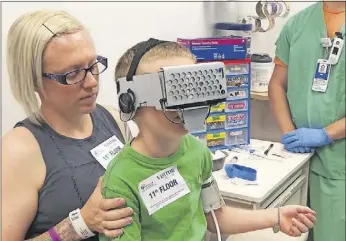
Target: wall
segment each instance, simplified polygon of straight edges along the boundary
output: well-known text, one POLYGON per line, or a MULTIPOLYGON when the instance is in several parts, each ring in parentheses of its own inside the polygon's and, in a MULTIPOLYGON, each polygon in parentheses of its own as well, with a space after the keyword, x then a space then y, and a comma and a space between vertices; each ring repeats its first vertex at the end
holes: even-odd
MULTIPOLYGON (((178 37, 199 37, 210 36, 213 24, 218 21, 236 21, 241 17, 256 14, 255 9, 256 2, 244 1, 233 2, 181 2, 177 3, 171 2, 138 2, 134 3, 118 2, 104 2, 100 3, 92 2, 75 3, 69 2, 10 2, 2 3, 2 82, 2 135, 13 127, 15 123, 25 117, 22 109, 12 96, 9 85, 5 58, 6 34, 13 21, 24 12, 43 8, 64 9, 77 17, 89 27, 99 53, 109 58, 109 69, 101 77, 101 85, 98 103, 116 106, 115 87, 113 80, 113 72, 116 61, 125 50, 136 42, 152 37, 174 40, 178 37)), ((252 100, 252 126, 251 137, 256 138, 278 141, 280 134, 269 110, 268 101, 252 100)), ((313 3, 311 2, 296 1, 291 3, 291 14, 285 19, 277 19, 274 29, 266 33, 254 33, 252 43, 252 52, 266 52, 273 56, 275 48, 274 43, 284 23, 295 13, 313 3)))
POLYGON ((134 3, 118 2, 99 3, 93 2, 74 3, 62 2, 7 2, 2 4, 2 76, 2 135, 13 127, 15 123, 25 117, 24 113, 22 109, 12 96, 9 84, 6 63, 5 47, 6 45, 6 36, 12 22, 24 12, 44 8, 61 9, 69 12, 78 18, 89 27, 95 42, 98 53, 109 58, 109 69, 101 75, 100 94, 98 98, 98 103, 117 106, 115 85, 113 79, 114 67, 118 59, 124 51, 133 45, 138 42, 152 37, 170 40, 176 40, 177 37, 192 37, 199 36, 203 37, 207 35, 207 25, 205 21, 205 6, 203 2, 182 2, 178 3, 170 2, 138 2, 134 3))

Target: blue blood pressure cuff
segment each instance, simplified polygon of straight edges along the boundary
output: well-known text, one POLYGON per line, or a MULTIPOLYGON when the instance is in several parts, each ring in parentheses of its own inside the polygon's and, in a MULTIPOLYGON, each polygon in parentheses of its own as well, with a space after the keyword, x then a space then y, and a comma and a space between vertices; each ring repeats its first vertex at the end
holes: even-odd
POLYGON ((235 177, 246 180, 251 181, 256 181, 257 177, 257 172, 255 169, 240 165, 236 164, 231 164, 229 163, 225 165, 225 169, 224 167, 226 173, 229 178, 235 178, 235 177))

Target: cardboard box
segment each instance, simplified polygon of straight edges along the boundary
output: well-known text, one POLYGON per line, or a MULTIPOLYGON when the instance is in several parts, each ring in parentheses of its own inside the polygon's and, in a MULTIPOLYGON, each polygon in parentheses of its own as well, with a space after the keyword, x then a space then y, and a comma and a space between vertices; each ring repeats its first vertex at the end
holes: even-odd
POLYGON ((229 38, 211 38, 189 39, 184 39, 178 38, 177 42, 189 48, 191 52, 195 55, 198 61, 211 61, 230 60, 245 59, 247 52, 246 39, 242 38, 235 38, 237 39, 229 38))

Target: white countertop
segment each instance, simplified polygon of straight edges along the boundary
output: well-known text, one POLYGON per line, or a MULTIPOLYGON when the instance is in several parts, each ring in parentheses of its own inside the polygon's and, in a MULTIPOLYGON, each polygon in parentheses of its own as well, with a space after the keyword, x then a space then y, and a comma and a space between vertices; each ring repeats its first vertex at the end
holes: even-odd
POLYGON ((281 143, 264 141, 252 139, 250 145, 257 148, 262 147, 266 149, 272 142, 274 145, 268 155, 269 160, 244 153, 240 153, 229 151, 229 155, 225 162, 228 162, 232 157, 237 156, 238 160, 237 164, 248 166, 257 170, 257 185, 244 185, 234 184, 230 181, 225 172, 224 169, 222 169, 213 173, 215 179, 223 196, 259 203, 264 200, 287 179, 290 175, 298 170, 309 160, 313 153, 305 154, 298 154, 285 151, 281 143), (283 156, 286 158, 282 158, 271 156, 275 153, 283 156))

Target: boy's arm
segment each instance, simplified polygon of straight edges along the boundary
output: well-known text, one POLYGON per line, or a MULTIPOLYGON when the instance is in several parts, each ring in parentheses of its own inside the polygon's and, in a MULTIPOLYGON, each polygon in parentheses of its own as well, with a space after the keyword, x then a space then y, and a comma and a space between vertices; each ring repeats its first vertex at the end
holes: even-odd
MULTIPOLYGON (((215 215, 216 215, 221 233, 230 234, 235 234, 248 232, 262 229, 271 228, 278 222, 277 215, 277 209, 250 210, 228 207, 223 207, 215 211, 215 215)), ((211 213, 206 215, 208 227, 208 231, 215 233, 216 229, 211 213)))
MULTIPOLYGON (((234 234, 243 233, 270 228, 271 228, 278 223, 278 208, 272 208, 260 210, 250 210, 228 207, 225 206, 220 194, 215 192, 219 189, 214 187, 214 192, 209 195, 218 195, 215 199, 220 197, 222 204, 221 208, 214 210, 219 226, 220 232, 226 234, 234 234)), ((312 226, 315 221, 315 213, 311 209, 301 206, 286 206, 281 208, 280 215, 281 223, 280 230, 286 234, 292 236, 300 236, 302 232, 307 232, 308 228, 312 228, 312 226)), ((206 155, 204 167, 204 174, 208 174, 208 178, 212 176, 212 167, 213 161, 210 152, 206 155)), ((206 214, 207 224, 207 229, 211 232, 216 233, 216 227, 211 212, 206 214)), ((204 180, 207 176, 203 176, 204 180)))
MULTIPOLYGON (((250 210, 246 210, 234 208, 224 206, 217 210, 214 210, 219 226, 221 233, 229 234, 233 234, 247 232, 262 229, 273 227, 277 221, 277 212, 275 209, 254 211, 250 210)), ((209 150, 206 150, 205 158, 205 162, 203 166, 203 175, 204 181, 212 176, 212 170, 213 162, 211 154, 209 150)), ((215 233, 216 232, 216 228, 211 212, 206 214, 207 222, 207 227, 208 231, 215 233)), ((215 193, 210 193, 210 195, 219 195, 221 194, 215 193)))
MULTIPOLYGON (((132 218, 128 218, 130 224, 131 220, 133 220, 131 224, 127 226, 122 229, 123 233, 121 236, 112 240, 127 241, 141 241, 141 228, 139 214, 140 213, 139 208, 139 202, 138 200, 128 185, 124 181, 117 177, 111 176, 113 177, 105 179, 103 190, 103 194, 104 198, 121 198, 125 199, 126 203, 126 207, 131 208, 133 212, 132 218)), ((100 234, 100 241, 111 241, 102 234, 100 234)), ((111 229, 113 227, 107 227, 111 229)), ((123 207, 118 207, 121 208, 123 207)))

